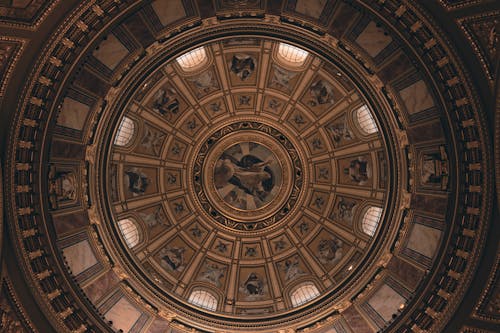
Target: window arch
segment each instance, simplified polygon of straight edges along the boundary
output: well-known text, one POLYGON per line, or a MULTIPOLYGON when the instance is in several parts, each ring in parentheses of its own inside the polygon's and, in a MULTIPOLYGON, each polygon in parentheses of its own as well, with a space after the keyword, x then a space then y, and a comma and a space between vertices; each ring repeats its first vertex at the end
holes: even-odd
POLYGON ((216 297, 211 293, 205 290, 199 289, 197 289, 192 291, 188 299, 190 303, 205 309, 207 309, 211 311, 215 311, 217 309, 218 301, 216 297))
POLYGON ((187 71, 191 71, 195 69, 200 67, 207 62, 208 59, 206 51, 204 46, 201 46, 178 57, 176 59, 177 62, 183 70, 187 71))
POLYGON ((313 282, 307 282, 300 285, 292 292, 290 296, 291 302, 293 307, 297 307, 308 302, 313 299, 320 295, 319 291, 313 282))
POLYGON ((378 132, 378 128, 376 123, 367 105, 365 104, 364 104, 355 111, 355 116, 358 124, 361 130, 367 135, 372 134, 378 132))
POLYGON ((380 220, 382 213, 382 208, 373 206, 370 206, 365 212, 362 219, 362 228, 363 232, 370 236, 374 235, 380 221, 380 220))
POLYGON ((135 221, 131 219, 127 218, 128 219, 123 219, 118 221, 118 225, 124 239, 126 243, 129 248, 132 248, 138 244, 140 240, 140 235, 138 227, 135 221))
POLYGON ((114 144, 118 146, 125 146, 129 144, 133 137, 135 132, 135 122, 131 119, 125 116, 124 116, 121 121, 119 126, 118 131, 115 137, 114 144))
POLYGON ((278 48, 278 56, 284 61, 291 65, 299 67, 304 63, 309 53, 306 51, 300 48, 286 43, 280 42, 278 48))

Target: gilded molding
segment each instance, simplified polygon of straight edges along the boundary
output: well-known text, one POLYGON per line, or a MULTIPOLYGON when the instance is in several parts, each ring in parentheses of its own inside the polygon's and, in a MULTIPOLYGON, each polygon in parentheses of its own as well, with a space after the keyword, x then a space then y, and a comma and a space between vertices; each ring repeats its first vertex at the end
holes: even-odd
POLYGON ((500 31, 498 31, 500 24, 500 9, 499 11, 489 12, 467 17, 457 19, 457 23, 465 35, 479 60, 488 79, 491 87, 496 77, 496 70, 498 54, 500 54, 500 31), (489 31, 486 31, 481 32, 486 36, 479 36, 478 31, 474 31, 473 24, 487 24, 492 25, 485 28, 489 31), (488 45, 485 46, 478 38, 482 37, 485 38, 488 45))
MULTIPOLYGON (((85 4, 74 17, 66 22, 65 28, 58 31, 55 38, 48 43, 46 56, 37 63, 29 84, 25 91, 26 98, 19 103, 19 113, 26 112, 17 118, 10 135, 9 159, 6 170, 8 174, 6 188, 9 195, 8 214, 10 221, 20 221, 10 226, 11 234, 19 247, 17 255, 22 261, 21 268, 32 280, 31 290, 38 295, 44 304, 46 313, 50 313, 51 319, 58 324, 61 331, 67 330, 71 326, 81 327, 91 319, 86 311, 80 311, 80 304, 71 298, 72 294, 54 296, 63 298, 73 306, 73 310, 58 311, 49 304, 40 285, 41 280, 50 279, 60 284, 53 276, 60 273, 48 268, 35 272, 28 266, 32 259, 29 254, 39 249, 23 247, 23 238, 46 232, 38 220, 31 214, 38 203, 33 204, 30 194, 20 194, 23 205, 16 203, 14 192, 17 185, 23 186, 32 184, 14 184, 15 174, 28 178, 36 171, 44 170, 29 157, 36 153, 34 145, 39 142, 32 142, 25 138, 18 137, 22 126, 27 126, 30 120, 40 115, 42 119, 48 116, 52 101, 38 94, 37 85, 41 76, 51 79, 50 73, 42 73, 41 68, 51 63, 49 59, 53 57, 69 62, 77 56, 73 54, 75 45, 69 37, 65 35, 76 20, 90 8, 85 4), (66 47, 58 54, 54 53, 55 47, 61 42, 66 47), (19 157, 16 161, 16 152, 20 152, 19 157)), ((427 45, 429 58, 433 61, 438 61, 439 52, 433 53, 437 48, 450 57, 450 64, 444 66, 455 76, 461 77, 459 87, 465 90, 464 94, 451 95, 450 99, 463 101, 462 105, 447 104, 447 109, 457 111, 451 117, 454 123, 472 118, 477 119, 473 127, 477 130, 477 134, 470 139, 472 143, 467 145, 463 142, 452 142, 472 156, 472 160, 481 165, 481 170, 487 170, 492 166, 488 157, 478 158, 481 152, 486 153, 491 150, 488 141, 488 134, 483 131, 484 120, 479 113, 475 94, 470 85, 470 78, 461 70, 462 66, 456 53, 451 48, 448 41, 434 37, 429 39, 429 35, 440 36, 440 32, 432 29, 433 24, 410 5, 403 11, 399 2, 387 1, 387 5, 391 7, 380 15, 387 14, 398 30, 409 32, 409 27, 414 26, 417 16, 419 22, 423 22, 416 35, 417 42, 427 45), (398 20, 406 20, 412 23, 406 25, 398 20), (434 40, 430 45, 429 40, 434 40)), ((469 283, 477 263, 477 258, 472 258, 463 272, 446 271, 442 276, 454 276, 459 282, 459 288, 446 305, 446 310, 442 313, 430 307, 422 309, 423 305, 417 303, 413 308, 415 314, 433 317, 430 332, 439 331, 446 323, 459 301, 469 283)), ((458 200, 469 206, 453 215, 457 221, 466 216, 471 219, 476 219, 480 222, 486 221, 491 209, 491 198, 492 186, 490 178, 485 176, 483 192, 476 203, 466 201, 465 184, 461 184, 457 192, 458 200)), ((485 228, 481 222, 477 230, 472 230, 458 223, 451 228, 473 240, 474 247, 470 252, 479 255, 483 247, 485 228)), ((106 1, 98 8, 88 12, 92 18, 102 17, 110 1, 106 1)), ((427 289, 422 296, 422 303, 434 297, 444 298, 427 289)), ((417 326, 422 324, 405 317, 406 325, 416 327, 415 331, 424 331, 417 326)), ((447 247, 451 258, 455 258, 457 244, 449 243, 447 247)), ((471 162, 459 160, 460 168, 465 170, 471 162)), ((74 284, 66 281, 61 289, 74 288, 74 284)), ((451 79, 449 72, 437 70, 447 79, 451 79)), ((434 276, 432 280, 426 280, 431 284, 439 280, 440 276, 434 276)), ((279 33, 278 29, 270 29, 270 33, 279 33)), ((431 63, 429 71, 435 69, 431 63)), ((42 256, 39 260, 49 260, 42 256)), ((35 131, 43 130, 36 126, 35 131)), ((189 43, 194 40, 188 40, 184 43, 189 43)), ((195 322, 196 317, 190 320, 195 322)), ((439 82, 434 83, 439 86, 439 82)))
POLYGON ((40 0, 34 0, 31 2, 38 2, 34 5, 30 4, 25 8, 22 9, 18 8, 9 8, 5 6, 0 6, 0 27, 7 27, 28 30, 33 31, 37 30, 47 17, 52 13, 55 8, 62 0, 50 0, 46 1, 40 0), (27 8, 31 7, 35 8, 37 6, 39 7, 35 9, 35 13, 29 17, 25 17, 26 21, 24 22, 18 18, 20 14, 24 11, 25 12, 29 10, 27 8))
POLYGON ((500 324, 500 246, 497 251, 496 260, 495 264, 492 269, 486 285, 472 314, 472 317, 478 319, 500 324))
POLYGON ((19 60, 27 44, 28 40, 24 39, 4 36, 0 36, 0 99, 2 98, 5 92, 7 86, 12 76, 17 63, 19 60))
POLYGON ((0 329, 8 329, 8 332, 17 332, 21 333, 20 329, 24 332, 27 327, 30 332, 37 333, 39 332, 32 323, 18 299, 16 295, 9 277, 5 276, 3 278, 0 293, 0 329))
POLYGON ((456 10, 472 6, 481 3, 481 0, 469 0, 455 1, 443 0, 439 0, 440 4, 448 11, 456 10))

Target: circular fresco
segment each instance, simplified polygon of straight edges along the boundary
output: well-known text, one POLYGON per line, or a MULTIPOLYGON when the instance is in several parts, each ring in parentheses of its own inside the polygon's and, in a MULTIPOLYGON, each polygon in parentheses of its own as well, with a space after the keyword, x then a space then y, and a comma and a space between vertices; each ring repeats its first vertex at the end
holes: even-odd
POLYGON ((239 210, 251 211, 265 207, 274 199, 281 186, 281 166, 275 155, 265 146, 256 142, 245 141, 236 144, 226 149, 216 162, 214 170, 214 185, 218 194, 223 201, 234 209, 239 210))
POLYGON ((273 225, 285 217, 291 210, 298 198, 302 186, 303 176, 302 164, 294 147, 285 135, 270 126, 261 123, 250 121, 240 121, 223 127, 212 134, 199 149, 198 156, 193 166, 193 182, 197 201, 206 212, 209 218, 233 230, 257 230, 273 225))

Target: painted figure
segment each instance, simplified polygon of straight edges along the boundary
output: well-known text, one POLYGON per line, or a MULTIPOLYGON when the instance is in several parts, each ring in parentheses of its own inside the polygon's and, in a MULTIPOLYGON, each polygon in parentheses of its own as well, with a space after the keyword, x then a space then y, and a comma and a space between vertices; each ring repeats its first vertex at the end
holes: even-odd
POLYGON ((342 256, 342 245, 343 247, 342 241, 334 237, 330 239, 324 239, 319 242, 317 249, 317 256, 321 263, 326 264, 333 264, 340 260, 342 256))
POLYGON ((271 80, 271 85, 277 87, 279 90, 279 88, 283 88, 289 91, 291 90, 290 84, 290 80, 292 80, 296 75, 297 74, 286 70, 279 67, 274 66, 273 69, 273 74, 271 80))
POLYGON ((330 103, 330 104, 334 102, 333 90, 332 86, 328 83, 322 80, 318 80, 311 85, 309 89, 310 98, 309 102, 308 102, 310 106, 315 107, 321 105, 330 103))
POLYGON ((359 157, 351 161, 349 167, 344 169, 344 174, 348 175, 350 180, 358 185, 364 185, 369 179, 370 175, 370 171, 368 161, 363 157, 359 157))
POLYGON ((153 227, 159 225, 168 225, 166 217, 161 206, 158 206, 153 212, 147 213, 140 212, 139 215, 147 226, 149 227, 153 227))
POLYGON ((225 155, 218 160, 215 167, 215 184, 216 188, 221 188, 227 185, 227 183, 231 183, 251 195, 256 196, 262 200, 268 195, 273 186, 272 179, 273 175, 271 170, 267 165, 271 162, 267 161, 264 161, 252 155, 245 155, 239 161, 229 155, 225 155))
POLYGON ((153 109, 158 112, 164 116, 169 120, 175 115, 179 113, 179 99, 175 98, 176 92, 172 89, 163 90, 165 89, 159 89, 156 93, 153 99, 153 109))
POLYGON ((129 191, 136 195, 141 195, 145 193, 147 188, 150 183, 148 176, 138 169, 134 168, 127 171, 125 171, 125 179, 126 185, 129 191))
POLYGON ((294 257, 294 258, 286 260, 283 266, 283 270, 285 273, 285 279, 286 281, 290 281, 300 276, 305 274, 305 273, 300 267, 299 257, 294 257))
POLYGON ((234 55, 231 61, 230 65, 230 69, 233 73, 239 77, 241 81, 244 81, 250 77, 255 69, 256 65, 255 59, 248 55, 234 55))
POLYGON ((212 71, 206 71, 201 74, 193 79, 189 79, 189 81, 193 82, 194 85, 197 90, 197 91, 198 96, 208 94, 212 91, 218 88, 217 82, 214 77, 212 71))
POLYGON ((354 139, 353 138, 353 134, 348 128, 347 124, 344 121, 343 123, 339 122, 331 125, 327 127, 331 134, 333 139, 334 143, 339 144, 343 142, 341 141, 346 141, 354 139))
POLYGON ((168 246, 160 250, 159 256, 160 254, 160 265, 164 268, 169 271, 175 271, 182 272, 185 266, 184 263, 184 254, 185 248, 169 247, 168 246))
POLYGON ((264 284, 263 282, 257 274, 252 272, 249 275, 245 281, 242 286, 243 292, 248 296, 256 296, 263 295, 264 293, 264 284))
POLYGON ((221 267, 216 264, 212 263, 205 263, 204 268, 204 269, 201 273, 201 279, 212 283, 219 287, 221 286, 221 282, 220 280, 224 277, 226 268, 225 267, 221 267))

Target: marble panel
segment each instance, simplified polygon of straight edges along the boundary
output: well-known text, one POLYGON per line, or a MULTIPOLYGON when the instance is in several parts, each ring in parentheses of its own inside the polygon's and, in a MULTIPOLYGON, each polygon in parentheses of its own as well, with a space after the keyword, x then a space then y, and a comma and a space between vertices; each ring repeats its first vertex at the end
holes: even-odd
POLYGON ((318 19, 319 19, 327 2, 327 0, 298 0, 295 9, 295 11, 306 16, 312 17, 318 19))
POLYGON ((152 7, 156 13, 162 25, 166 26, 182 18, 186 17, 186 13, 183 4, 183 0, 171 0, 167 1, 163 0, 156 0, 151 3, 152 7))
POLYGON ((108 83, 103 80, 98 76, 92 72, 84 68, 80 73, 75 80, 75 88, 80 87, 98 96, 105 96, 110 86, 108 83))
POLYGON ((83 145, 67 142, 65 141, 53 140, 51 146, 51 157, 56 158, 60 157, 65 158, 70 157, 74 159, 82 159, 85 155, 85 146, 83 145))
POLYGON ((91 284, 84 288, 87 297, 94 303, 95 303, 117 285, 120 281, 114 272, 111 270, 101 276, 91 284))
POLYGON ((381 28, 375 22, 371 21, 356 39, 356 43, 362 47, 371 57, 375 57, 377 55, 386 47, 392 42, 392 38, 381 28))
POLYGON ((61 126, 78 130, 82 130, 85 124, 87 116, 90 111, 91 107, 88 105, 84 104, 69 97, 65 97, 63 101, 62 107, 57 119, 57 124, 61 126))
POLYGON ((442 231, 437 229, 419 224, 414 224, 414 225, 410 234, 407 246, 408 248, 421 254, 429 258, 433 258, 439 244, 439 241, 441 237, 442 231))
POLYGON ((11 6, 17 8, 24 8, 28 6, 32 1, 33 0, 12 0, 11 2, 11 6))
POLYGON ((89 221, 87 215, 83 211, 78 213, 74 213, 69 215, 59 216, 53 216, 53 221, 55 229, 57 234, 61 234, 79 229, 89 225, 89 221))
POLYGON ((403 297, 388 285, 384 284, 376 291, 368 301, 368 304, 387 322, 392 321, 392 315, 398 312, 397 311, 402 303, 403 305, 406 301, 404 297, 403 297))
POLYGON ((417 126, 413 126, 408 128, 408 137, 411 143, 415 143, 433 140, 437 140, 444 139, 444 135, 441 123, 439 119, 435 119, 434 121, 430 122, 417 126))
POLYGON ((335 37, 340 38, 348 28, 355 19, 356 21, 359 12, 348 4, 341 2, 336 11, 336 15, 328 31, 335 37))
POLYGON ((373 333, 374 331, 368 324, 361 314, 359 312, 354 306, 351 306, 343 312, 342 315, 350 327, 353 332, 360 333, 373 333))
POLYGON ((139 43, 144 47, 146 47, 153 43, 155 40, 154 36, 145 24, 142 18, 142 16, 138 15, 133 15, 126 19, 126 25, 128 29, 139 43))
POLYGON ((395 275, 408 289, 415 290, 418 286, 420 282, 424 275, 424 272, 418 269, 412 265, 405 261, 400 259, 397 257, 393 257, 389 263, 388 268, 394 276, 395 275))
POLYGON ((406 108, 407 112, 411 115, 428 109, 434 107, 434 101, 425 82, 422 80, 420 80, 403 89, 399 93, 401 98, 406 108))
POLYGON ((122 330, 126 333, 129 332, 135 323, 139 318, 141 316, 141 312, 134 306, 123 296, 105 315, 106 320, 113 322, 113 327, 117 330, 122 330))
POLYGON ((93 56, 106 66, 112 70, 114 70, 117 66, 129 53, 128 49, 117 39, 115 35, 109 34, 106 39, 101 42, 96 50, 93 51, 93 56))
POLYGON ((424 211, 443 216, 446 213, 448 201, 447 198, 433 196, 418 194, 414 194, 412 198, 411 206, 415 209, 424 211))
POLYGON ((388 82, 393 80, 397 78, 414 69, 414 67, 409 58, 403 53, 399 53, 396 57, 391 60, 388 64, 381 69, 378 73, 379 78, 384 82, 388 82))
POLYGON ((167 332, 167 330, 169 326, 167 321, 159 319, 158 319, 153 322, 153 324, 148 328, 150 329, 146 332, 149 333, 162 333, 167 332))
POLYGON ((93 266, 98 262, 96 257, 88 240, 84 240, 73 245, 67 247, 62 250, 64 256, 67 263, 71 270, 73 275, 76 276, 87 269, 93 266))

